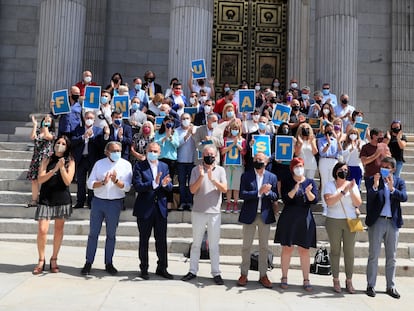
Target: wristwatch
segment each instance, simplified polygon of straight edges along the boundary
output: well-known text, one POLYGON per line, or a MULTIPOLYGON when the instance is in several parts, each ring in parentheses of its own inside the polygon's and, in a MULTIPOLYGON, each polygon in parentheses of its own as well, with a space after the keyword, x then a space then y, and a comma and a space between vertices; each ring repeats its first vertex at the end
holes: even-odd
POLYGON ((345 196, 346 193, 342 190, 340 191, 343 196, 345 196))

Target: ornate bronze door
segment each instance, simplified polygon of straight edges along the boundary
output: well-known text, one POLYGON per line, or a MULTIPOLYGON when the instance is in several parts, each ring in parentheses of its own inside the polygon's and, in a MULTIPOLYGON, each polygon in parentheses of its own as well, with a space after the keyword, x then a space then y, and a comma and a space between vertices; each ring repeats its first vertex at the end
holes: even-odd
POLYGON ((285 0, 214 0, 213 52, 212 57, 212 73, 215 77, 217 93, 221 91, 222 85, 227 81, 232 87, 237 89, 242 80, 248 81, 250 87, 254 88, 254 84, 257 80, 264 86, 270 86, 274 78, 279 78, 282 85, 285 81, 286 77, 287 18, 287 5, 285 0))

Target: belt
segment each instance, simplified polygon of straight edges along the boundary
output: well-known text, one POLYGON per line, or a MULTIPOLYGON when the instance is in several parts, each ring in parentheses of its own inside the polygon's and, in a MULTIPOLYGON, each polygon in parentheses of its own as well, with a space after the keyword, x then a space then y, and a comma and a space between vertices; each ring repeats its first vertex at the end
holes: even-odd
POLYGON ((391 220, 393 218, 391 217, 381 215, 378 217, 385 219, 391 220))
POLYGON ((319 158, 332 159, 338 159, 335 157, 321 157, 319 158))

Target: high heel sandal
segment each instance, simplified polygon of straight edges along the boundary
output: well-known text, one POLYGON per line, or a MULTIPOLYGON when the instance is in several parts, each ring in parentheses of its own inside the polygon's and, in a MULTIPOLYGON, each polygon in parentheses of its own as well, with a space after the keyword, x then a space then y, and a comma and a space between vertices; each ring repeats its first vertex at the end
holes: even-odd
POLYGON ((280 288, 284 289, 288 289, 287 277, 282 277, 281 279, 280 288))
POLYGON ((42 273, 45 269, 45 259, 39 259, 38 262, 38 264, 34 269, 32 273, 33 275, 37 275, 42 273), (43 263, 43 264, 40 263, 44 262, 43 263))
POLYGON ((313 291, 313 287, 310 283, 309 279, 304 279, 303 282, 303 286, 304 290, 308 292, 312 292, 313 291))
POLYGON ((346 288, 349 294, 355 294, 356 291, 355 290, 353 286, 352 281, 351 279, 346 279, 346 288))
POLYGON ((339 279, 333 279, 333 288, 334 292, 339 293, 341 293, 342 289, 341 291, 341 287, 339 279))
POLYGON ((59 273, 60 271, 58 266, 57 265, 57 258, 51 258, 50 261, 50 272, 53 273, 59 273), (54 265, 52 265, 52 262, 54 262, 54 265))

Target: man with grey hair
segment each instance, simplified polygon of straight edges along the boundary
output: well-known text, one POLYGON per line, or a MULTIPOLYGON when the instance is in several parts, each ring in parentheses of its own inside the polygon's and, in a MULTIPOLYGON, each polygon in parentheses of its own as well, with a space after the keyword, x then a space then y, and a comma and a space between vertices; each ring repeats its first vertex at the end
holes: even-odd
POLYGON ((105 220, 106 226, 105 261, 105 271, 112 275, 117 274, 117 270, 113 265, 112 261, 115 245, 116 230, 118 225, 120 213, 123 207, 123 203, 126 193, 131 189, 132 171, 132 167, 130 162, 121 157, 122 143, 115 141, 109 141, 105 147, 105 153, 106 157, 96 162, 88 179, 87 184, 88 188, 94 191, 94 196, 91 203, 90 222, 90 229, 86 252, 86 262, 81 272, 82 275, 89 275, 95 257, 98 239, 101 229, 103 220, 105 220))
POLYGON ((186 275, 182 277, 182 281, 188 281, 196 277, 199 268, 200 250, 206 226, 209 242, 209 253, 211 261, 211 272, 214 282, 218 285, 224 284, 219 267, 219 248, 221 217, 221 212, 222 194, 227 192, 227 185, 226 176, 224 168, 215 164, 215 158, 217 154, 217 149, 212 145, 206 145, 203 150, 203 163, 193 168, 191 173, 190 184, 190 190, 193 195, 194 204, 192 210, 191 217, 192 221, 193 241, 190 253, 190 270, 186 275))
POLYGON ((317 118, 319 117, 319 113, 321 109, 322 103, 323 95, 321 91, 316 91, 313 93, 314 103, 310 106, 308 114, 308 118, 317 118))
POLYGON ((300 112, 305 114, 307 115, 309 111, 310 105, 311 107, 312 102, 310 98, 310 94, 311 90, 309 86, 304 86, 301 91, 301 95, 298 100, 299 100, 300 104, 300 112))

